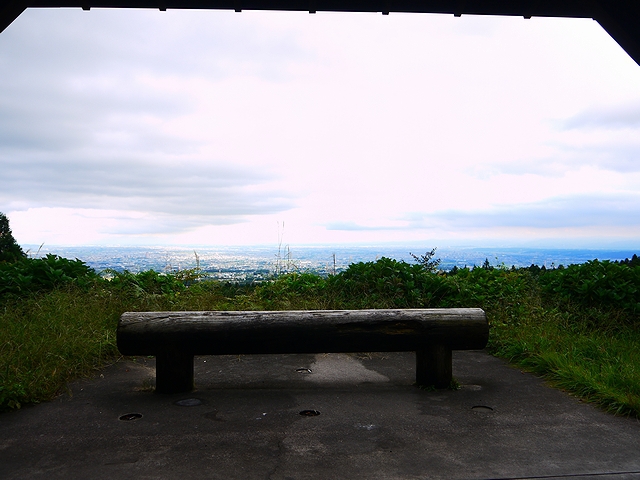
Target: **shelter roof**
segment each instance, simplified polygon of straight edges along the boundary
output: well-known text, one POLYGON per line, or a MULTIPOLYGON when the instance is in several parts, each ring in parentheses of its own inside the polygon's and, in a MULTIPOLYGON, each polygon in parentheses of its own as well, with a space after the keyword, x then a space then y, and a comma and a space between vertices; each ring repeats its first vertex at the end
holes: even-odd
POLYGON ((323 11, 344 12, 377 12, 388 14, 393 12, 416 13, 435 13, 456 15, 500 15, 530 17, 560 17, 593 18, 609 33, 636 62, 640 65, 640 1, 636 0, 5 0, 0 8, 0 32, 7 28, 26 8, 54 8, 67 7, 88 10, 92 8, 150 8, 162 10, 173 9, 199 9, 256 10, 308 11, 312 13, 323 11))

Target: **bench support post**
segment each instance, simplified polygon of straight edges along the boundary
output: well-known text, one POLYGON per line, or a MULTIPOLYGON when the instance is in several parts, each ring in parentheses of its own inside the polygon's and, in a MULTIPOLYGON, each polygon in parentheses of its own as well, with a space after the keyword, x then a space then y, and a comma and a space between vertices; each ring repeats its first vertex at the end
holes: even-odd
POLYGON ((161 393, 168 394, 189 392, 194 389, 194 355, 180 353, 180 352, 173 351, 159 354, 156 357, 156 393, 161 393))
POLYGON ((435 344, 416 351, 416 385, 433 386, 437 388, 448 388, 452 381, 452 350, 448 346, 435 344))

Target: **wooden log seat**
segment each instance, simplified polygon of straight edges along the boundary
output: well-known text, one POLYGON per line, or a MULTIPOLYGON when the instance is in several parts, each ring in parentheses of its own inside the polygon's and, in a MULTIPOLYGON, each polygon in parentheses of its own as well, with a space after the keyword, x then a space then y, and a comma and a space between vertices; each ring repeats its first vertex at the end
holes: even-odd
POLYGON ((444 388, 449 386, 452 380, 452 350, 482 349, 487 345, 489 330, 485 312, 477 308, 452 308, 448 309, 381 309, 359 310, 259 311, 143 312, 126 312, 121 316, 117 331, 117 346, 123 355, 156 356, 156 393, 179 393, 191 391, 194 387, 193 355, 215 355, 372 352, 393 352, 416 351, 416 384, 444 388))

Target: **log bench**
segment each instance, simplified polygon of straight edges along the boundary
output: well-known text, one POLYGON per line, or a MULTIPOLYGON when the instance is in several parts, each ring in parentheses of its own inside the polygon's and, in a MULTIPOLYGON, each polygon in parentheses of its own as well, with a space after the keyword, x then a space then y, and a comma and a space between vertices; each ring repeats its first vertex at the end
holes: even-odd
POLYGON ((286 354, 416 351, 416 384, 447 388, 452 380, 452 350, 483 349, 488 341, 489 329, 484 310, 476 308, 450 309, 311 310, 307 311, 211 311, 189 312, 126 312, 121 316, 117 331, 117 346, 121 353, 128 356, 143 355, 156 357, 156 393, 179 393, 191 391, 194 387, 194 355, 286 354))

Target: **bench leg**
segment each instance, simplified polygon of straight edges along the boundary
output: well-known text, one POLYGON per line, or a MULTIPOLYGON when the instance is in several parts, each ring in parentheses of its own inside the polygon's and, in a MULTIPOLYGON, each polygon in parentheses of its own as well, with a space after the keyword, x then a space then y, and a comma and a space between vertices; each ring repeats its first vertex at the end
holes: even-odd
POLYGON ((194 386, 194 356, 177 352, 165 352, 156 356, 156 392, 168 394, 189 392, 193 390, 194 386))
POLYGON ((452 380, 452 352, 449 347, 442 345, 431 345, 420 350, 416 351, 416 385, 433 386, 437 388, 448 388, 452 380))

